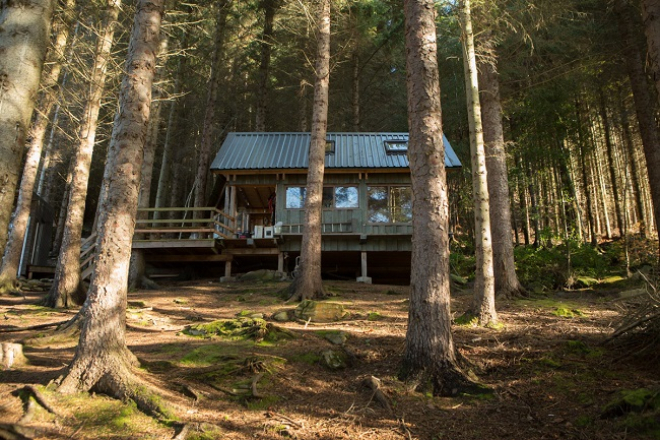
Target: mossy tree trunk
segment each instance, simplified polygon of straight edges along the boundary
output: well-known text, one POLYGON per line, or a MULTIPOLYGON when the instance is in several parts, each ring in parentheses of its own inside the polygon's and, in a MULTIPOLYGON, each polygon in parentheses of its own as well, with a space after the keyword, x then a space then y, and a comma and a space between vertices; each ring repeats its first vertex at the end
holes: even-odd
POLYGON ((3 2, 0 14, 0 84, 0 252, 4 253, 9 225, 15 198, 15 191, 18 184, 25 143, 36 96, 40 83, 42 69, 49 41, 53 4, 53 0, 23 0, 21 1, 3 2))
POLYGON ((53 43, 48 53, 48 57, 50 68, 42 75, 41 87, 43 91, 31 132, 31 138, 23 170, 16 209, 14 213, 11 230, 2 261, 2 266, 0 270, 0 291, 2 286, 13 283, 17 277, 23 244, 27 228, 31 205, 41 157, 45 135, 49 121, 48 116, 57 99, 56 90, 58 81, 62 68, 71 22, 70 17, 75 4, 74 0, 67 0, 58 20, 54 24, 54 36, 53 43))
POLYGON ((137 208, 143 152, 150 112, 151 90, 159 45, 160 27, 163 11, 163 0, 140 0, 137 7, 126 63, 126 74, 122 83, 120 95, 120 110, 115 119, 111 143, 116 146, 116 153, 113 161, 114 171, 108 187, 108 194, 103 206, 99 223, 99 254, 95 272, 86 302, 81 312, 84 320, 79 343, 74 358, 58 388, 61 393, 73 393, 93 389, 121 399, 134 399, 141 409, 154 413, 163 413, 131 370, 138 363, 126 345, 125 333, 126 327, 127 287, 128 269, 137 208))

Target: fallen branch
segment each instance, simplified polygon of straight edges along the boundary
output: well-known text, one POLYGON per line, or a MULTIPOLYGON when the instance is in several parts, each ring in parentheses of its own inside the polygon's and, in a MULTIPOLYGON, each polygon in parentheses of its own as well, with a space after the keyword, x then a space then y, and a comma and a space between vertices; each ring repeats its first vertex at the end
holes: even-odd
POLYGON ((257 388, 257 384, 260 379, 264 376, 264 373, 259 373, 254 376, 252 380, 251 387, 252 396, 256 398, 263 398, 264 396, 258 393, 257 388))
POLYGON ((0 438, 8 440, 30 440, 37 436, 36 430, 19 424, 0 424, 0 438))
POLYGON ((387 398, 381 390, 380 387, 380 380, 373 376, 369 376, 362 381, 362 385, 372 390, 373 393, 368 402, 366 406, 368 406, 373 399, 375 398, 378 403, 384 408, 388 410, 389 413, 393 413, 391 407, 387 398))
POLYGON ((179 425, 174 429, 180 429, 173 438, 172 440, 185 440, 187 436, 191 429, 191 425, 189 424, 182 424, 184 425, 179 425))
POLYGON ((272 411, 267 411, 267 415, 272 418, 276 418, 284 421, 287 422, 300 429, 304 427, 300 424, 296 422, 287 416, 283 415, 283 414, 272 411))
POLYGON ((35 325, 26 327, 0 328, 0 333, 20 332, 24 331, 35 330, 43 329, 64 324, 69 322, 71 320, 67 320, 61 321, 51 323, 35 325))

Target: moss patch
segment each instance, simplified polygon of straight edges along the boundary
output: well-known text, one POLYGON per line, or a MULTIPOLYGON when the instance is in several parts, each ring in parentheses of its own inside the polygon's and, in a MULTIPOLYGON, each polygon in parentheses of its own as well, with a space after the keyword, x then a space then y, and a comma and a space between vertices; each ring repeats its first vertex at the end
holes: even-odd
POLYGON ((208 323, 198 324, 187 326, 183 333, 192 336, 211 337, 215 336, 233 340, 238 340, 253 339, 258 342, 260 341, 275 342, 288 339, 292 339, 296 336, 290 331, 267 322, 263 319, 259 318, 246 318, 242 318, 223 320, 218 320, 208 323))

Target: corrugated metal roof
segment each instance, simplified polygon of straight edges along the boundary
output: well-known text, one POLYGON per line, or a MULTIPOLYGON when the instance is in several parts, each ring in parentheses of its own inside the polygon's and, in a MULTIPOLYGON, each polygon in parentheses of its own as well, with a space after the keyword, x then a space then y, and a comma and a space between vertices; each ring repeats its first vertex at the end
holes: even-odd
MULTIPOLYGON (((211 165, 211 169, 216 171, 282 169, 306 169, 308 165, 308 156, 311 134, 298 132, 283 133, 247 132, 243 133, 231 132, 227 137, 211 165)), ((384 141, 408 141, 408 133, 327 133, 327 140, 335 142, 335 154, 326 154, 325 165, 328 169, 373 168, 409 168, 407 154, 387 154, 384 141)), ((445 167, 460 167, 461 163, 452 148, 447 138, 443 136, 445 147, 445 167)))

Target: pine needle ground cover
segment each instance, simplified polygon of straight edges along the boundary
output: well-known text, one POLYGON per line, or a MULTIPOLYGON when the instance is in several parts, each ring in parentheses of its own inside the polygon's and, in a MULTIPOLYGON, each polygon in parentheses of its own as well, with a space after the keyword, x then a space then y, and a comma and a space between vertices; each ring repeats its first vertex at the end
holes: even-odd
MULTIPOLYGON (((223 284, 211 279, 167 284, 154 291, 138 291, 129 293, 128 344, 141 362, 141 374, 177 407, 177 415, 168 421, 155 421, 132 406, 101 395, 60 396, 43 385, 58 377, 74 353, 71 344, 46 345, 25 343, 24 353, 30 363, 0 372, 0 423, 13 424, 23 416, 23 401, 10 393, 27 385, 35 385, 58 412, 56 416, 39 408, 27 425, 36 438, 51 439, 71 438, 86 439, 174 438, 182 426, 188 426, 187 439, 273 439, 287 437, 302 439, 436 439, 659 438, 657 366, 631 356, 622 357, 619 349, 603 343, 613 332, 627 291, 640 286, 599 285, 574 291, 552 291, 520 300, 498 300, 502 328, 495 330, 465 325, 454 326, 456 342, 482 383, 495 392, 444 399, 411 392, 396 379, 407 325, 407 288, 401 286, 363 285, 350 282, 327 282, 328 290, 336 294, 327 301, 343 305, 346 313, 340 320, 329 322, 295 319, 295 304, 282 302, 276 295, 286 284, 271 282, 223 284), (287 309, 290 320, 274 321, 271 316, 287 309), (269 330, 280 336, 270 337, 269 330)), ((61 321, 74 314, 70 311, 48 311, 32 306, 44 293, 1 298, 2 329, 61 321)), ((471 284, 454 284, 451 309, 458 318, 471 301, 471 284)), ((0 342, 32 341, 49 336, 48 330, 0 333, 0 342)))

